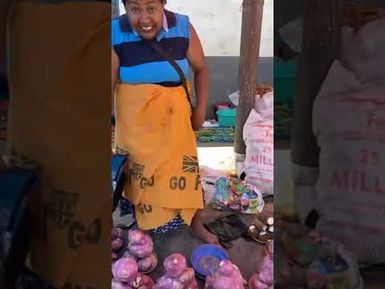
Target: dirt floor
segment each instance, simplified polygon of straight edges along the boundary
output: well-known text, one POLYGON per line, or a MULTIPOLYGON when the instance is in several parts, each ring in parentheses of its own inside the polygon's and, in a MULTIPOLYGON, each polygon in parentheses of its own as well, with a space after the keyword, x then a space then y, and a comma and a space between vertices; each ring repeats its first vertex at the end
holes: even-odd
MULTIPOLYGON (((150 275, 155 280, 164 274, 164 269, 162 263, 167 256, 173 253, 179 253, 183 254, 189 262, 192 251, 204 243, 201 240, 194 236, 190 228, 186 224, 177 230, 161 235, 153 236, 154 246, 159 259, 159 263, 157 267, 150 275)), ((247 280, 256 272, 257 267, 263 256, 264 248, 265 247, 253 241, 247 240, 242 237, 232 241, 232 247, 226 250, 229 255, 232 262, 238 266, 245 280, 247 280)), ((210 209, 205 209, 203 216, 206 223, 232 213, 218 211, 210 209)), ((260 215, 260 217, 270 216, 273 212, 273 205, 270 203, 265 206, 264 210, 260 215)), ((250 226, 256 216, 240 215, 240 217, 245 224, 250 226)), ((198 280, 199 285, 202 289, 204 285, 203 280, 198 280)))
POLYGON ((385 287, 385 269, 375 272, 367 273, 363 273, 364 284, 364 289, 384 289, 385 287))

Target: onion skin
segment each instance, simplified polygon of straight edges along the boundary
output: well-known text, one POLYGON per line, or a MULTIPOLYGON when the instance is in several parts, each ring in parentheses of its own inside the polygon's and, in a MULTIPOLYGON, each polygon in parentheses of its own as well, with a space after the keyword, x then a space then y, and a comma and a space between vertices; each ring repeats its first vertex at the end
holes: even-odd
POLYGON ((251 285, 250 289, 268 289, 269 287, 270 286, 266 284, 261 282, 262 281, 258 280, 258 276, 256 274, 254 275, 253 275, 250 284, 251 282, 250 287, 251 285))
POLYGON ((168 277, 164 276, 159 279, 158 280, 154 288, 155 289, 184 289, 184 285, 182 283, 175 279, 168 277))
POLYGON ((122 248, 124 244, 124 243, 123 239, 122 239, 118 237, 118 238, 115 239, 111 241, 111 249, 114 253, 115 252, 122 248))
POLYGON ((133 289, 130 285, 126 284, 125 283, 114 280, 112 280, 111 289, 133 289))
POLYGON ((270 286, 271 285, 273 284, 274 280, 273 264, 273 260, 268 256, 265 256, 260 265, 259 270, 258 279, 262 282, 270 286))
POLYGON ((156 254, 151 253, 150 256, 147 257, 139 260, 138 263, 139 271, 143 272, 147 272, 152 269, 157 265, 157 259, 155 255, 156 254))
POLYGON ((112 273, 115 281, 125 282, 129 283, 133 281, 137 278, 138 274, 138 267, 137 263, 133 260, 129 258, 122 258, 113 263, 112 268, 112 273))
POLYGON ((167 257, 163 263, 166 270, 166 274, 159 279, 156 284, 155 289, 198 289, 197 282, 195 278, 195 273, 193 269, 187 267, 187 263, 186 258, 182 255, 178 253, 174 253, 167 257))
POLYGON ((111 252, 111 261, 113 261, 113 262, 117 260, 118 259, 118 255, 115 253, 111 252))
POLYGON ((154 249, 153 248, 153 242, 150 236, 145 234, 143 231, 137 230, 130 230, 128 234, 129 235, 129 239, 128 248, 130 254, 138 258, 145 258, 149 256, 150 256, 154 249))
POLYGON ((119 228, 112 228, 111 233, 111 241, 117 238, 119 238, 124 239, 123 234, 124 236, 124 232, 123 229, 119 228))
POLYGON ((164 262, 164 266, 167 271, 166 276, 173 278, 179 278, 185 271, 187 267, 187 263, 186 258, 182 255, 178 253, 174 253, 167 257, 164 262))
POLYGON ((146 275, 140 275, 141 279, 140 285, 139 285, 138 289, 154 289, 154 282, 152 278, 146 275))
POLYGON ((234 265, 228 260, 225 260, 220 262, 219 268, 217 272, 210 276, 206 276, 205 289, 244 289, 243 278, 240 272, 238 267, 234 265))

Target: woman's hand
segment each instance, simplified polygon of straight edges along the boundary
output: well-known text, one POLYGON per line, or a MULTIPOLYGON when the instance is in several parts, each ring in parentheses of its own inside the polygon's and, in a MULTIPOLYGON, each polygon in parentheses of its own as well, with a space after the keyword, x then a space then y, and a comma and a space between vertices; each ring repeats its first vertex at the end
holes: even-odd
POLYGON ((192 112, 191 121, 192 127, 195 131, 200 129, 202 126, 205 120, 206 112, 206 107, 204 106, 200 106, 193 108, 192 112))

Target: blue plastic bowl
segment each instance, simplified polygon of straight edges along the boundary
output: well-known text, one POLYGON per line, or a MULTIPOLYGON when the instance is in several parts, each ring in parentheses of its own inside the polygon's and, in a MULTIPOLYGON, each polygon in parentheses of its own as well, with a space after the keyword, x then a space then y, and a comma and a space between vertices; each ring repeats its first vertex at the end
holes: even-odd
POLYGON ((223 260, 228 260, 230 259, 226 251, 221 247, 217 245, 206 244, 198 247, 192 253, 190 262, 195 271, 200 278, 204 278, 209 275, 214 273, 219 267, 219 263, 223 260))

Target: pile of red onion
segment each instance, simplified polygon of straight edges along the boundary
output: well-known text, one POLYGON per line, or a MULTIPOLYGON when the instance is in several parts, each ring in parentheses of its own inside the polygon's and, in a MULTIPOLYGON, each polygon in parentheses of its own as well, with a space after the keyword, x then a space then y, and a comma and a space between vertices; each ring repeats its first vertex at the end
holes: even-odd
POLYGON ((206 277, 205 289, 244 289, 244 280, 238 267, 228 260, 222 260, 219 265, 219 269, 213 274, 206 277))
POLYGON ((120 228, 112 228, 111 235, 111 259, 112 261, 116 261, 118 259, 118 255, 117 252, 123 248, 124 244, 124 236, 123 238, 124 231, 120 228))
POLYGON ((273 263, 274 253, 274 242, 271 240, 267 243, 266 248, 266 254, 263 259, 259 266, 258 271, 257 273, 252 276, 249 283, 250 289, 271 289, 273 288, 274 278, 274 267, 273 263))
POLYGON ((156 268, 158 262, 153 247, 153 243, 151 237, 140 230, 132 230, 128 231, 128 243, 127 248, 124 248, 124 231, 119 228, 112 228, 111 241, 112 273, 113 277, 112 284, 112 289, 154 289, 154 283, 152 279, 144 274, 156 268), (118 257, 118 252, 123 250, 125 249, 120 260, 118 257))
POLYGON ((174 253, 167 257, 163 263, 166 270, 166 273, 160 278, 156 281, 155 289, 198 289, 197 282, 195 278, 195 271, 191 268, 187 267, 187 263, 186 258, 182 255, 178 253, 174 253))

